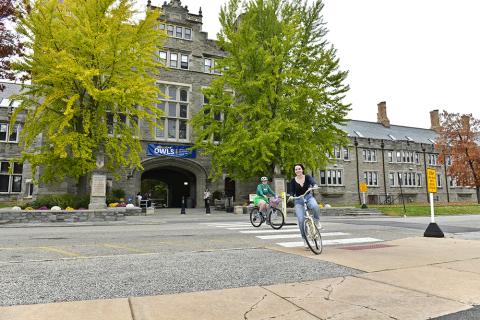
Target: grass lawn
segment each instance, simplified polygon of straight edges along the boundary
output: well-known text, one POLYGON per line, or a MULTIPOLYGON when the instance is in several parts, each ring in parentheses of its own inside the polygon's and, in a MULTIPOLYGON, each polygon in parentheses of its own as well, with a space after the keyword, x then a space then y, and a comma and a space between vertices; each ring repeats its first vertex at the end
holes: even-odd
MULTIPOLYGON (((404 214, 407 216, 430 216, 430 204, 405 204, 406 213, 404 213, 403 205, 369 205, 369 208, 373 208, 377 209, 383 213, 390 216, 403 216, 404 214)), ((444 215, 467 214, 480 214, 480 204, 450 204, 440 203, 438 204, 434 204, 434 209, 435 215, 444 215)))

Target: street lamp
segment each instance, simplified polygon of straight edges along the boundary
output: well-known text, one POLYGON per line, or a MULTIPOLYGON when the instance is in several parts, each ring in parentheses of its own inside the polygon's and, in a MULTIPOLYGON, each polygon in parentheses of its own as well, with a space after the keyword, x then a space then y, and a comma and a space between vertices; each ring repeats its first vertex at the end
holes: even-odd
POLYGON ((402 184, 403 184, 402 181, 402 174, 400 171, 398 174, 400 190, 403 206, 404 211, 404 215, 406 213, 405 202, 403 193, 402 184))
POLYGON ((186 181, 182 184, 184 184, 184 188, 183 192, 182 199, 181 214, 186 214, 185 209, 186 205, 185 201, 186 203, 185 194, 186 196, 186 191, 188 187, 188 182, 186 181))

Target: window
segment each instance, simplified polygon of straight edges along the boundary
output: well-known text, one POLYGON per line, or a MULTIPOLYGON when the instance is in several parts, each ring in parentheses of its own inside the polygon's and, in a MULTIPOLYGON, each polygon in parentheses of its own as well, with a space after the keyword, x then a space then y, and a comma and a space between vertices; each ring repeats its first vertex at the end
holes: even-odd
POLYGON ((159 55, 158 59, 162 64, 171 68, 180 68, 186 70, 190 69, 189 68, 189 55, 184 53, 171 52, 163 51, 159 51, 159 55), (179 64, 179 60, 180 58, 180 62, 179 64))
POLYGON ((391 172, 389 174, 389 183, 391 187, 392 187, 396 186, 395 173, 391 172))
POLYGON ((168 25, 167 28, 167 35, 173 37, 174 30, 174 26, 172 25, 168 25))
POLYGON ((33 195, 34 189, 34 185, 31 179, 27 179, 25 182, 25 187, 27 194, 26 196, 29 198, 31 198, 33 195))
POLYGON ((170 67, 175 68, 177 68, 178 64, 178 54, 176 53, 170 53, 170 67))
POLYGON ((167 52, 163 51, 160 51, 159 54, 159 60, 165 67, 167 64, 167 52))
POLYGON ((183 32, 183 28, 179 26, 176 26, 176 37, 178 38, 182 38, 183 32))
POLYGON ((159 24, 159 29, 161 30, 165 30, 165 24, 159 24))
POLYGON ((23 164, 14 161, 12 170, 10 170, 11 163, 8 161, 0 161, 0 193, 20 193, 21 191, 22 182, 23 164))
POLYGON ((429 165, 437 165, 438 161, 438 155, 436 154, 429 154, 428 157, 428 161, 429 165))
POLYGON ((341 160, 341 159, 345 160, 349 160, 349 151, 348 147, 346 147, 334 146, 333 150, 333 154, 328 154, 327 156, 330 158, 338 159, 341 160))
POLYGON ((364 180, 367 184, 369 186, 378 186, 378 173, 374 171, 368 171, 364 172, 364 180))
POLYGON ((181 54, 181 69, 188 69, 189 67, 189 59, 188 55, 181 54))
POLYGON ((117 112, 116 116, 111 112, 107 112, 106 115, 106 120, 108 132, 110 134, 114 134, 115 129, 116 130, 122 130, 127 126, 128 126, 133 122, 135 122, 138 126, 138 117, 134 116, 130 117, 132 118, 127 118, 127 115, 123 113, 117 112))
POLYGON ((437 180, 436 178, 437 182, 437 187, 440 188, 442 187, 442 175, 438 173, 437 174, 437 180))
POLYGON ((14 125, 12 132, 10 132, 10 135, 7 140, 7 136, 9 131, 10 125, 11 124, 3 122, 5 123, 0 123, 0 142, 2 142, 17 143, 18 141, 19 125, 17 124, 14 125))
POLYGON ((184 36, 185 39, 190 40, 192 39, 192 30, 189 28, 185 28, 184 31, 185 31, 184 36))
POLYGON ((326 170, 321 170, 320 173, 320 185, 333 186, 342 186, 343 184, 342 177, 343 179, 343 170, 339 169, 328 169, 326 170))
MULTIPOLYGON (((193 39, 192 38, 192 29, 190 28, 180 26, 172 25, 167 25, 166 29, 167 31, 167 36, 172 37, 189 40, 193 39)), ((165 25, 160 23, 159 27, 161 30, 165 30, 165 25)))
POLYGON ((212 59, 206 58, 204 60, 204 72, 206 73, 210 73, 213 71, 211 70, 213 65, 212 59))
POLYGON ((449 187, 453 188, 457 187, 457 183, 456 179, 450 176, 448 176, 447 179, 449 187))
POLYGON ((372 149, 364 149, 362 152, 363 156, 363 160, 366 162, 376 162, 377 160, 376 154, 376 150, 372 149))
POLYGON ((388 151, 387 154, 388 162, 391 163, 393 162, 393 151, 388 151))
POLYGON ((421 180, 422 180, 421 175, 421 173, 407 171, 409 172, 400 172, 394 173, 392 178, 392 173, 389 174, 390 185, 393 186, 412 187, 419 187, 422 185, 421 180), (392 179, 397 181, 393 181, 393 185, 392 183, 392 179))
POLYGON ((402 155, 401 151, 396 151, 396 162, 398 163, 402 162, 402 155))
POLYGON ((157 121, 161 128, 155 128, 155 136, 157 139, 166 140, 184 141, 188 140, 188 127, 187 122, 189 118, 189 95, 188 88, 182 86, 170 84, 161 84, 160 88, 168 93, 166 98, 159 95, 159 103, 157 103, 157 107, 166 112, 166 117, 159 118, 157 121))
POLYGON ((452 165, 452 161, 451 156, 447 155, 446 157, 445 155, 445 162, 446 166, 450 166, 452 165))

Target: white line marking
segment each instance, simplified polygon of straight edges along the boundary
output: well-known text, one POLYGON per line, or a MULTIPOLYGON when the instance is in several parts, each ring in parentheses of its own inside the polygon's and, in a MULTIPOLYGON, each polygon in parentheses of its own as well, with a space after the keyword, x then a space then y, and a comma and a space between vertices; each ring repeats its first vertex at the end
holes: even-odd
POLYGON ((286 228, 288 227, 281 227, 283 228, 278 230, 270 229, 259 229, 261 230, 255 229, 257 230, 240 231, 240 233, 250 234, 263 233, 278 233, 295 232, 299 232, 299 231, 298 227, 294 226, 296 227, 292 227, 286 228))
MULTIPOLYGON (((327 240, 323 240, 322 242, 324 246, 332 245, 347 244, 363 243, 370 242, 382 242, 384 241, 380 239, 370 238, 366 237, 368 238, 351 238, 343 239, 327 240)), ((303 242, 283 242, 279 243, 275 243, 281 246, 289 248, 296 247, 303 247, 303 242)))
MULTIPOLYGON (((257 238, 266 240, 270 239, 295 238, 301 238, 301 236, 299 232, 295 234, 271 235, 263 236, 256 236, 257 238)), ((336 232, 333 232, 329 233, 322 233, 322 237, 348 235, 348 233, 336 232)))

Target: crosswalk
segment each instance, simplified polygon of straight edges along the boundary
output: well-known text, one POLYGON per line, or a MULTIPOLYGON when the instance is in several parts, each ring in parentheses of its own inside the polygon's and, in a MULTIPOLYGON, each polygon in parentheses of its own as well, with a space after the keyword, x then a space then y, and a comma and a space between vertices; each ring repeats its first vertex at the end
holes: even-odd
MULTIPOLYGON (((255 236, 257 238, 263 240, 274 241, 276 245, 288 248, 303 247, 303 241, 300 234, 298 226, 287 225, 278 230, 274 230, 268 226, 264 225, 258 228, 254 228, 249 222, 238 222, 222 223, 206 222, 200 224, 215 228, 220 228, 243 234, 255 236)), ((344 232, 322 232, 322 241, 324 246, 341 245, 349 245, 376 242, 381 242, 384 240, 370 237, 352 237, 350 233, 344 232)))

